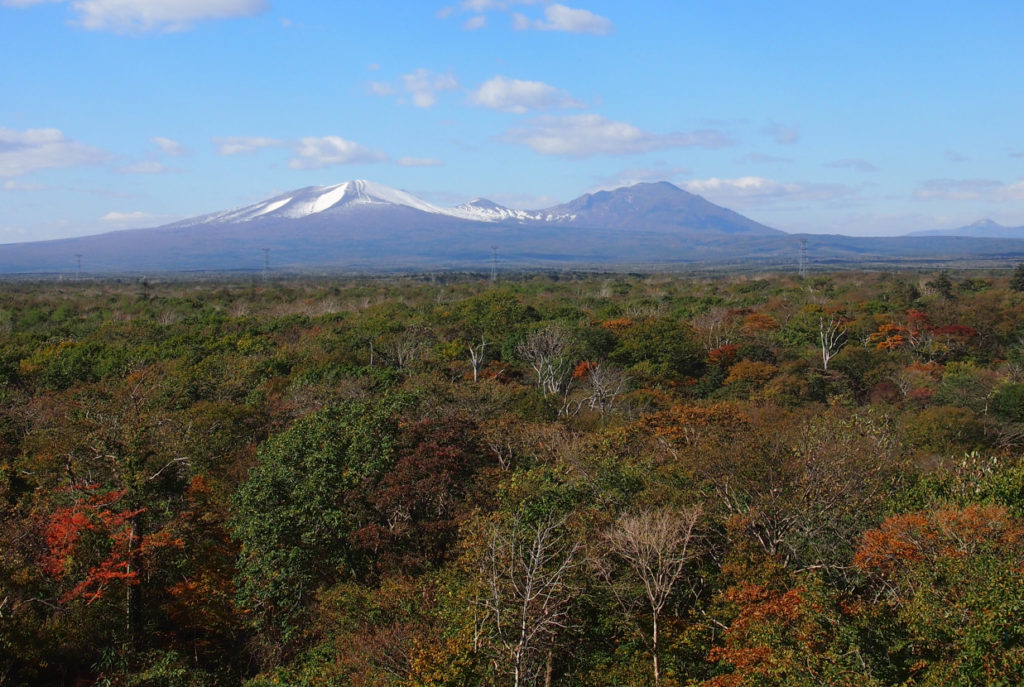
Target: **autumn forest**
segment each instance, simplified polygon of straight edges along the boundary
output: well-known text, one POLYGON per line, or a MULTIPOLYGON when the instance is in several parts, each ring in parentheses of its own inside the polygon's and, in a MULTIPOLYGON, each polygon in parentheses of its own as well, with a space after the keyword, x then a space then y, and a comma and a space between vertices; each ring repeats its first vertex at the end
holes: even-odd
POLYGON ((1020 685, 1024 681, 1024 272, 1020 269, 737 275, 508 274, 495 281, 466 274, 319 279, 7 281, 0 286, 0 685, 193 687, 514 685, 617 686, 1020 685))

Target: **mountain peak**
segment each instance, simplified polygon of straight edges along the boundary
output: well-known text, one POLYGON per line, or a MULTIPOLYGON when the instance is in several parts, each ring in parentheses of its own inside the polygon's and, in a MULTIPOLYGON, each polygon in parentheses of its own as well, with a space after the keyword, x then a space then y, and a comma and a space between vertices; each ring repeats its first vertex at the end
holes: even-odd
POLYGON ((680 232, 696 234, 709 232, 756 235, 778 235, 782 232, 758 223, 737 213, 714 204, 667 181, 647 182, 586 194, 570 202, 540 211, 539 214, 567 223, 598 228, 624 229, 634 231, 680 232))

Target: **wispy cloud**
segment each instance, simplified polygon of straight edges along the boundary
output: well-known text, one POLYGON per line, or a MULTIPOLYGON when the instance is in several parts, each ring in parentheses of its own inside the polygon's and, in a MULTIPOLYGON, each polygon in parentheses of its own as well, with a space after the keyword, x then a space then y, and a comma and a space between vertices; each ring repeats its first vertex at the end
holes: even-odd
POLYGON ((846 158, 827 163, 823 166, 831 168, 846 168, 861 172, 875 172, 878 168, 873 164, 866 160, 858 158, 846 158))
POLYGON ((395 91, 394 87, 388 83, 377 81, 369 81, 366 85, 368 91, 372 94, 377 96, 386 97, 393 95, 395 91))
POLYGON ((400 157, 396 162, 399 166, 406 167, 436 167, 443 166, 444 163, 440 160, 431 158, 400 157))
POLYGON ((949 162, 956 163, 964 162, 969 160, 970 158, 956 151, 950 150, 946 150, 943 155, 944 159, 949 162))
POLYGON ((111 211, 101 217, 101 221, 116 224, 138 224, 155 220, 157 216, 140 211, 126 212, 111 211))
POLYGON ((15 178, 45 169, 93 165, 102 163, 111 157, 108 153, 99 149, 68 138, 59 129, 32 129, 18 131, 0 127, 0 178, 15 178))
POLYGON ((682 147, 720 148, 731 144, 730 140, 720 132, 713 130, 704 130, 682 133, 657 134, 645 131, 629 123, 613 121, 596 114, 582 114, 569 116, 543 116, 527 122, 526 126, 511 128, 499 139, 505 142, 527 146, 540 154, 573 157, 587 157, 597 155, 624 155, 642 153, 655 150, 682 147))
POLYGON ((657 165, 650 167, 641 167, 624 169, 613 175, 599 178, 595 190, 608 190, 643 182, 662 181, 669 181, 681 176, 690 174, 691 170, 678 166, 657 165))
POLYGON ((521 114, 529 110, 558 109, 582 107, 582 103, 574 99, 565 91, 542 82, 512 79, 499 75, 485 82, 469 96, 474 104, 488 108, 521 114))
POLYGON ((353 164, 383 162, 388 158, 385 154, 337 136, 327 136, 323 137, 306 137, 299 140, 294 146, 293 151, 295 156, 288 163, 291 169, 315 169, 329 166, 353 164))
POLYGON ((715 178, 690 180, 681 185, 689 191, 727 205, 745 206, 769 204, 784 201, 828 201, 851 197, 854 193, 853 189, 845 185, 792 182, 783 182, 755 176, 748 176, 730 179, 715 178))
POLYGON ((762 129, 762 133, 772 138, 776 143, 784 145, 791 145, 797 143, 800 139, 800 134, 799 127, 795 126, 788 126, 773 122, 768 126, 762 129))
POLYGON ((41 184, 8 180, 2 184, 3 190, 8 191, 36 192, 41 191, 48 190, 49 187, 41 184))
POLYGON ((437 101, 437 93, 459 89, 459 82, 452 73, 443 74, 420 68, 408 74, 404 74, 400 77, 404 89, 411 97, 414 106, 422 108, 432 107, 437 101))
POLYGON ((1024 180, 1008 184, 997 180, 987 179, 934 179, 926 181, 913 193, 913 197, 918 200, 991 201, 1024 200, 1024 180))
POLYGON ((742 163, 753 163, 757 164, 772 163, 789 163, 794 162, 792 158, 780 156, 776 156, 758 153, 750 153, 738 159, 738 161, 742 163))
POLYGON ((124 165, 118 168, 117 171, 123 174, 161 174, 180 171, 179 169, 168 166, 157 160, 145 160, 124 165))
POLYGON ((286 142, 278 139, 263 137, 215 137, 211 140, 217 148, 218 154, 224 156, 232 156, 252 153, 262 149, 287 146, 286 142))
MULTIPOLYGON (((173 32, 186 30, 203 21, 218 20, 250 16, 263 12, 270 7, 266 0, 74 0, 71 4, 78 25, 89 30, 111 31, 117 33, 142 33, 154 31, 173 32)), ((26 7, 53 0, 2 0, 4 5, 14 7, 26 7)))
POLYGON ((174 157, 179 157, 184 155, 188 152, 183 144, 175 140, 168 138, 159 136, 155 136, 149 140, 155 145, 166 155, 174 157))
POLYGON ((494 12, 512 12, 512 26, 516 30, 556 31, 581 34, 606 35, 613 31, 614 26, 611 20, 586 9, 570 7, 559 3, 553 3, 549 0, 464 0, 457 4, 444 7, 437 11, 437 17, 446 18, 458 13, 475 13, 476 16, 464 21, 463 28, 467 30, 476 30, 486 25, 487 21, 486 14, 494 12), (542 17, 532 17, 522 12, 513 12, 514 8, 543 4, 542 17))

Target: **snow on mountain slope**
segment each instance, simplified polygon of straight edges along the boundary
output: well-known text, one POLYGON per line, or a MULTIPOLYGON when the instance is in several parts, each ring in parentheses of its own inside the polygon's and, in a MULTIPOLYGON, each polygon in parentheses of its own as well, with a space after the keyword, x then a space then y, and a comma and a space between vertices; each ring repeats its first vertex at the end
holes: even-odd
POLYGON ((364 180, 354 180, 331 186, 309 187, 278 196, 256 204, 223 212, 205 215, 178 223, 174 226, 190 226, 206 224, 239 223, 258 219, 297 219, 331 210, 340 211, 351 208, 379 206, 383 207, 392 206, 405 207, 432 214, 449 214, 449 212, 424 201, 407 192, 364 180))
POLYGON ((448 209, 443 210, 447 215, 475 221, 494 222, 519 221, 523 222, 532 221, 551 221, 543 213, 517 210, 502 206, 484 198, 477 198, 467 203, 448 209))
POLYGON ((365 180, 353 180, 330 186, 309 187, 293 191, 244 207, 185 220, 168 226, 178 228, 201 226, 223 227, 257 221, 262 224, 279 220, 296 221, 319 216, 332 224, 353 213, 360 213, 362 222, 373 222, 381 226, 407 226, 411 218, 409 211, 426 214, 441 220, 448 218, 483 224, 520 225, 560 225, 606 229, 657 231, 675 233, 679 231, 729 233, 778 234, 777 230, 759 224, 732 211, 715 205, 666 182, 643 184, 585 195, 567 203, 539 210, 516 210, 479 198, 453 208, 438 207, 407 192, 365 180))

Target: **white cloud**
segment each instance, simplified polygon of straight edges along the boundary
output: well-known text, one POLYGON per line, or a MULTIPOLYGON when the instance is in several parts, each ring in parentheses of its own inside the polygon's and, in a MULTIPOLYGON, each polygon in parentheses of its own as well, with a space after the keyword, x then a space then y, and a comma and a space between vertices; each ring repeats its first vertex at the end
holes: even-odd
POLYGON ((216 137, 211 140, 217 147, 218 154, 224 156, 230 156, 251 153, 262 149, 276 147, 282 147, 287 144, 283 141, 277 139, 262 137, 216 137))
POLYGON ((869 161, 858 158, 846 158, 827 163, 824 166, 831 168, 846 168, 861 172, 872 172, 877 171, 877 167, 869 161))
POLYGON ((477 15, 465 21, 463 25, 463 29, 471 31, 480 29, 486 26, 487 20, 486 15, 477 15))
POLYGON ((129 212, 120 212, 112 211, 101 217, 101 221, 112 223, 123 224, 147 222, 155 219, 155 216, 150 214, 139 211, 129 212))
POLYGON ((308 137, 300 139, 294 146, 295 157, 289 161, 289 166, 293 169, 313 169, 336 165, 383 162, 388 157, 379 151, 375 151, 358 144, 336 136, 327 136, 322 138, 308 137))
POLYGON ((170 138, 155 136, 149 140, 158 147, 164 154, 175 157, 184 155, 187 151, 183 144, 170 138))
POLYGON ((78 15, 78 21, 84 28, 92 30, 108 30, 120 33, 134 33, 160 30, 169 32, 186 30, 198 22, 249 16, 265 11, 269 6, 265 0, 76 0, 71 4, 78 15))
POLYGON ((582 103, 574 99, 565 91, 542 82, 511 79, 498 75, 484 83, 469 97, 474 104, 494 109, 521 114, 532 109, 546 109, 582 107, 582 103))
POLYGON ((540 154, 574 157, 586 157, 594 155, 613 155, 634 154, 675 147, 694 147, 717 148, 732 144, 722 133, 712 130, 705 130, 686 133, 654 134, 644 131, 629 123, 613 121, 596 114, 581 114, 569 116, 543 116, 528 122, 528 126, 509 129, 500 139, 504 141, 527 146, 540 154))
POLYGON ((404 89, 412 96, 413 104, 417 107, 426 108, 436 104, 438 92, 455 90, 460 86, 452 73, 444 74, 437 73, 421 68, 401 76, 404 89))
POLYGON ((443 162, 433 158, 400 157, 397 161, 397 165, 404 167, 434 167, 443 166, 443 162))
POLYGON ((748 176, 731 179, 712 178, 691 180, 682 184, 683 188, 693 193, 704 196, 718 203, 749 206, 784 201, 828 201, 851 196, 854 191, 847 186, 836 184, 791 183, 781 182, 756 176, 748 176))
POLYGON ((800 138, 799 128, 795 126, 791 127, 776 123, 772 123, 761 132, 771 137, 777 144, 789 145, 797 143, 800 138))
MULTIPOLYGON (((72 0, 71 6, 77 17, 76 23, 88 30, 105 30, 121 33, 139 33, 151 31, 173 32, 189 29, 197 22, 251 16, 267 10, 269 6, 266 0, 72 0)), ((60 2, 64 0, 1 0, 4 6, 23 8, 47 2, 60 2)))
POLYGON ((612 31, 613 25, 609 19, 584 9, 578 9, 559 4, 551 4, 544 8, 545 20, 533 20, 522 14, 518 13, 513 15, 513 27, 517 30, 525 30, 532 29, 546 31, 561 31, 573 33, 583 33, 597 35, 607 35, 612 31))
POLYGON ((0 178, 14 178, 45 169, 99 164, 109 158, 109 154, 101 150, 67 138, 62 132, 56 129, 29 129, 21 132, 0 127, 0 178))
POLYGON ((375 151, 337 136, 305 137, 292 141, 263 137, 225 137, 212 139, 220 156, 231 156, 249 154, 265 148, 290 148, 294 155, 288 164, 291 169, 314 169, 333 165, 382 162, 387 160, 387 155, 379 151, 375 151))

